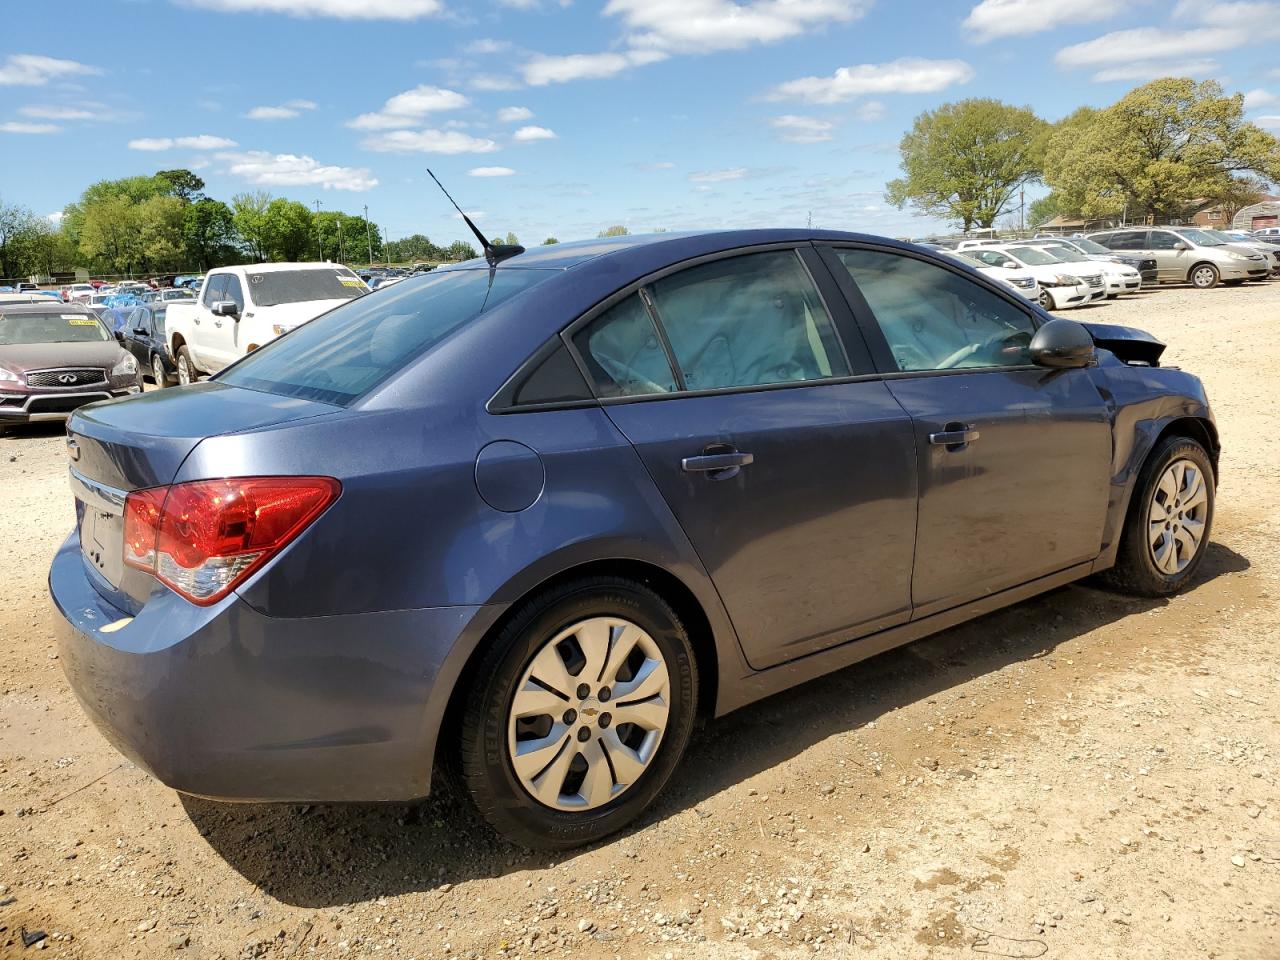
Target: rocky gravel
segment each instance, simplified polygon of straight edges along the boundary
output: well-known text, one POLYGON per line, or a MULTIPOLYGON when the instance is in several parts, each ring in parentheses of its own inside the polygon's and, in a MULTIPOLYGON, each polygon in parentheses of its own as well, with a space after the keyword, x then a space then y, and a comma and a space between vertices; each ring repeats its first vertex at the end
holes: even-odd
POLYGON ((0 836, 0 956, 94 958, 579 958, 1004 957, 1280 958, 1280 483, 1275 408, 1280 398, 1280 283, 1207 291, 1164 289, 1073 313, 1077 318, 1142 326, 1171 344, 1166 359, 1201 374, 1215 407, 1225 447, 1218 515, 1209 555, 1194 589, 1168 602, 1133 600, 1082 583, 1046 595, 746 708, 701 730, 667 794, 637 828, 605 844, 560 857, 529 853, 494 838, 448 782, 419 804, 380 806, 233 806, 177 796, 119 757, 84 718, 59 671, 44 577, 49 560, 73 519, 58 428, 32 427, 0 441, 0 836))

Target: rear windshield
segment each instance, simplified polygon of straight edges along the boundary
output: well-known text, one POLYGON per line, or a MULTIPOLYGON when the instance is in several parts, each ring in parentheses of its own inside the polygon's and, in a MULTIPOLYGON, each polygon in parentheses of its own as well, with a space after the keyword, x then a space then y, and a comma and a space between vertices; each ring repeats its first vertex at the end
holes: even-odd
POLYGON ((322 300, 353 299, 366 293, 368 288, 356 275, 345 270, 331 269, 302 269, 294 270, 266 271, 261 273, 247 273, 249 295, 255 305, 261 307, 290 303, 322 300))
POLYGON ((441 271, 407 280, 318 317, 256 351, 217 377, 219 381, 242 387, 346 406, 468 322, 557 272, 548 270, 506 269, 441 271))
POLYGON ((0 307, 0 345, 31 344, 69 342, 98 342, 110 339, 110 335, 104 326, 94 317, 81 314, 40 313, 4 314, 0 307))

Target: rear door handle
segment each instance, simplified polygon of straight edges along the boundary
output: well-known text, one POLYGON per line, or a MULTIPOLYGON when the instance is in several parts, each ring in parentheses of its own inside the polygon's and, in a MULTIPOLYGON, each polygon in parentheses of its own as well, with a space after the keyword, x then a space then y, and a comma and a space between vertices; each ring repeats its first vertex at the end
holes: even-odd
POLYGON ((979 439, 981 433, 971 425, 955 423, 948 423, 943 431, 929 434, 930 444, 941 445, 951 448, 961 447, 979 439))
MULTIPOLYGON (((683 458, 681 462, 682 469, 689 473, 717 473, 721 471, 732 471, 734 475, 739 468, 753 463, 755 457, 750 453, 731 451, 733 452, 715 453, 683 458)), ((719 478, 728 478, 729 473, 719 478)))

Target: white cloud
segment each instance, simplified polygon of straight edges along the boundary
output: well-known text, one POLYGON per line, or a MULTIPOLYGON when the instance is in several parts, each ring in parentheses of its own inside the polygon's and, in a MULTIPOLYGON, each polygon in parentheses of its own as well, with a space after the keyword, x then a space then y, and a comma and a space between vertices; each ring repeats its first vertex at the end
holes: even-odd
POLYGON ((649 172, 673 169, 677 166, 674 162, 667 161, 659 161, 655 162, 641 163, 634 165, 640 170, 649 172))
POLYGON ((1148 27, 1113 32, 1091 40, 1064 48, 1056 54, 1055 61, 1062 67, 1099 67, 1130 63, 1136 60, 1151 61, 1191 58, 1233 49, 1246 43, 1249 35, 1239 28, 1208 26, 1185 31, 1148 27))
POLYGON ((58 132, 61 128, 54 124, 16 121, 0 123, 0 132, 16 134, 46 134, 58 132))
POLYGON ((520 106, 504 107, 498 111, 497 118, 501 123, 512 123, 530 119, 534 116, 533 112, 528 108, 520 106))
POLYGON ((398 130, 372 136, 362 141, 361 147, 378 152, 416 152, 452 155, 470 153, 489 153, 498 150, 498 144, 493 140, 474 137, 456 130, 423 129, 419 130, 398 130))
POLYGON ((545 127, 531 125, 519 128, 512 136, 513 140, 519 142, 532 142, 536 141, 556 139, 557 135, 551 130, 545 127))
POLYGON ((381 110, 360 115, 347 123, 348 127, 365 130, 400 129, 419 125, 430 113, 458 109, 470 105, 467 97, 454 91, 429 85, 420 86, 388 98, 381 110))
POLYGON ((871 8, 871 0, 751 0, 745 3, 726 0, 609 0, 604 10, 605 15, 620 17, 628 29, 628 42, 631 47, 674 53, 697 53, 729 49, 741 49, 755 44, 770 43, 796 36, 811 28, 852 21, 864 15, 871 8))
POLYGON ((632 66, 638 66, 666 59, 667 54, 653 50, 629 50, 631 51, 558 56, 536 55, 523 64, 520 71, 526 83, 535 86, 569 82, 574 80, 612 76, 632 66))
POLYGON ((486 74, 477 74, 467 77, 467 83, 472 89, 489 92, 499 92, 515 90, 520 88, 520 84, 511 78, 498 75, 486 74))
POLYGON ((321 164, 309 155, 275 154, 265 151, 250 151, 245 153, 221 153, 216 158, 226 164, 226 172, 256 185, 272 187, 289 186, 317 186, 327 189, 354 191, 367 191, 379 183, 369 169, 321 164))
POLYGON ((859 105, 854 112, 855 118, 863 122, 875 122, 884 119, 889 111, 883 102, 875 100, 869 100, 859 105))
POLYGON ((1253 122, 1260 126, 1272 129, 1280 130, 1280 115, 1265 115, 1254 118, 1253 122))
POLYGON ((503 166, 482 166, 473 168, 468 171, 469 176, 482 178, 503 177, 514 175, 517 172, 511 168, 503 166))
POLYGON ((1244 96, 1244 104, 1247 109, 1255 109, 1270 106, 1280 102, 1280 97, 1262 88, 1258 88, 1246 92, 1244 96))
POLYGON ((297 99, 275 106, 260 106, 252 108, 246 115, 248 119, 261 121, 270 120, 290 119, 299 116, 302 111, 316 110, 317 104, 309 100, 297 99))
POLYGON ((866 64, 840 68, 830 77, 806 77, 786 82, 774 88, 766 97, 771 100, 797 99, 813 103, 831 104, 850 100, 868 94, 915 93, 936 92, 954 84, 967 82, 973 75, 973 70, 966 62, 959 60, 930 60, 918 58, 903 58, 882 64, 866 64))
POLYGON ((183 0, 186 4, 220 12, 235 13, 267 13, 284 14, 297 17, 330 17, 344 19, 412 20, 441 13, 444 8, 440 0, 183 0))
POLYGON ((485 55, 502 53, 510 49, 512 45, 511 41, 483 38, 472 42, 464 48, 464 52, 473 55, 485 55))
POLYGON ((702 184, 723 182, 742 179, 746 177, 748 172, 746 167, 696 172, 689 174, 688 178, 690 182, 702 184))
POLYGON ((962 25, 973 32, 978 43, 999 38, 1026 35, 1044 31, 1060 26, 1077 26, 1083 23, 1110 19, 1132 7, 1131 0, 981 0, 970 12, 962 25))
POLYGON ((770 124, 778 131, 781 139, 788 142, 802 144, 830 141, 833 137, 834 123, 816 118, 796 115, 781 115, 771 119, 770 124))
POLYGON ((55 225, 60 224, 64 218, 65 214, 63 211, 55 211, 46 215, 46 219, 55 225))
POLYGON ((70 60, 30 54, 12 54, 7 56, 0 66, 0 85, 42 86, 53 80, 76 76, 102 74, 101 69, 70 60))
POLYGON ((91 120, 97 118, 99 114, 81 107, 76 107, 57 105, 33 105, 20 108, 17 112, 24 116, 44 120, 74 121, 81 120, 91 120))
POLYGON ((1219 62, 1213 59, 1199 59, 1179 61, 1143 61, 1106 68, 1095 72, 1091 78, 1096 82, 1138 81, 1143 82, 1158 78, 1172 76, 1187 77, 1202 77, 1214 74, 1219 70, 1219 62))
POLYGON ((225 149, 237 146, 235 140, 205 134, 196 136, 174 137, 140 138, 128 142, 128 149, 140 151, 163 151, 175 148, 182 148, 198 150, 206 150, 225 149))

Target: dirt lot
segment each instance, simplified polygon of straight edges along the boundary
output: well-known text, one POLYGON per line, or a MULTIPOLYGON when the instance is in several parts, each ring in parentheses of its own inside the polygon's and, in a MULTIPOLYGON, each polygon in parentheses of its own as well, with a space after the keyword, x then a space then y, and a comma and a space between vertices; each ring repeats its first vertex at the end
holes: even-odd
POLYGON ((78 957, 452 957, 784 958, 817 953, 841 957, 1280 958, 1280 481, 1280 441, 1273 407, 1280 399, 1280 283, 1206 292, 1170 288, 1076 315, 1146 327, 1171 344, 1166 358, 1204 376, 1225 444, 1218 516, 1209 555, 1196 588, 1169 603, 1136 601, 1078 584, 818 681, 716 722, 700 734, 666 797, 639 828, 596 848, 558 859, 529 854, 495 840, 450 790, 414 806, 283 807, 227 806, 177 797, 118 756, 84 719, 58 668, 44 580, 48 559, 73 522, 59 430, 37 428, 0 442, 0 583, 0 955, 78 957), (47 939, 24 950, 22 930, 47 932, 47 939))

